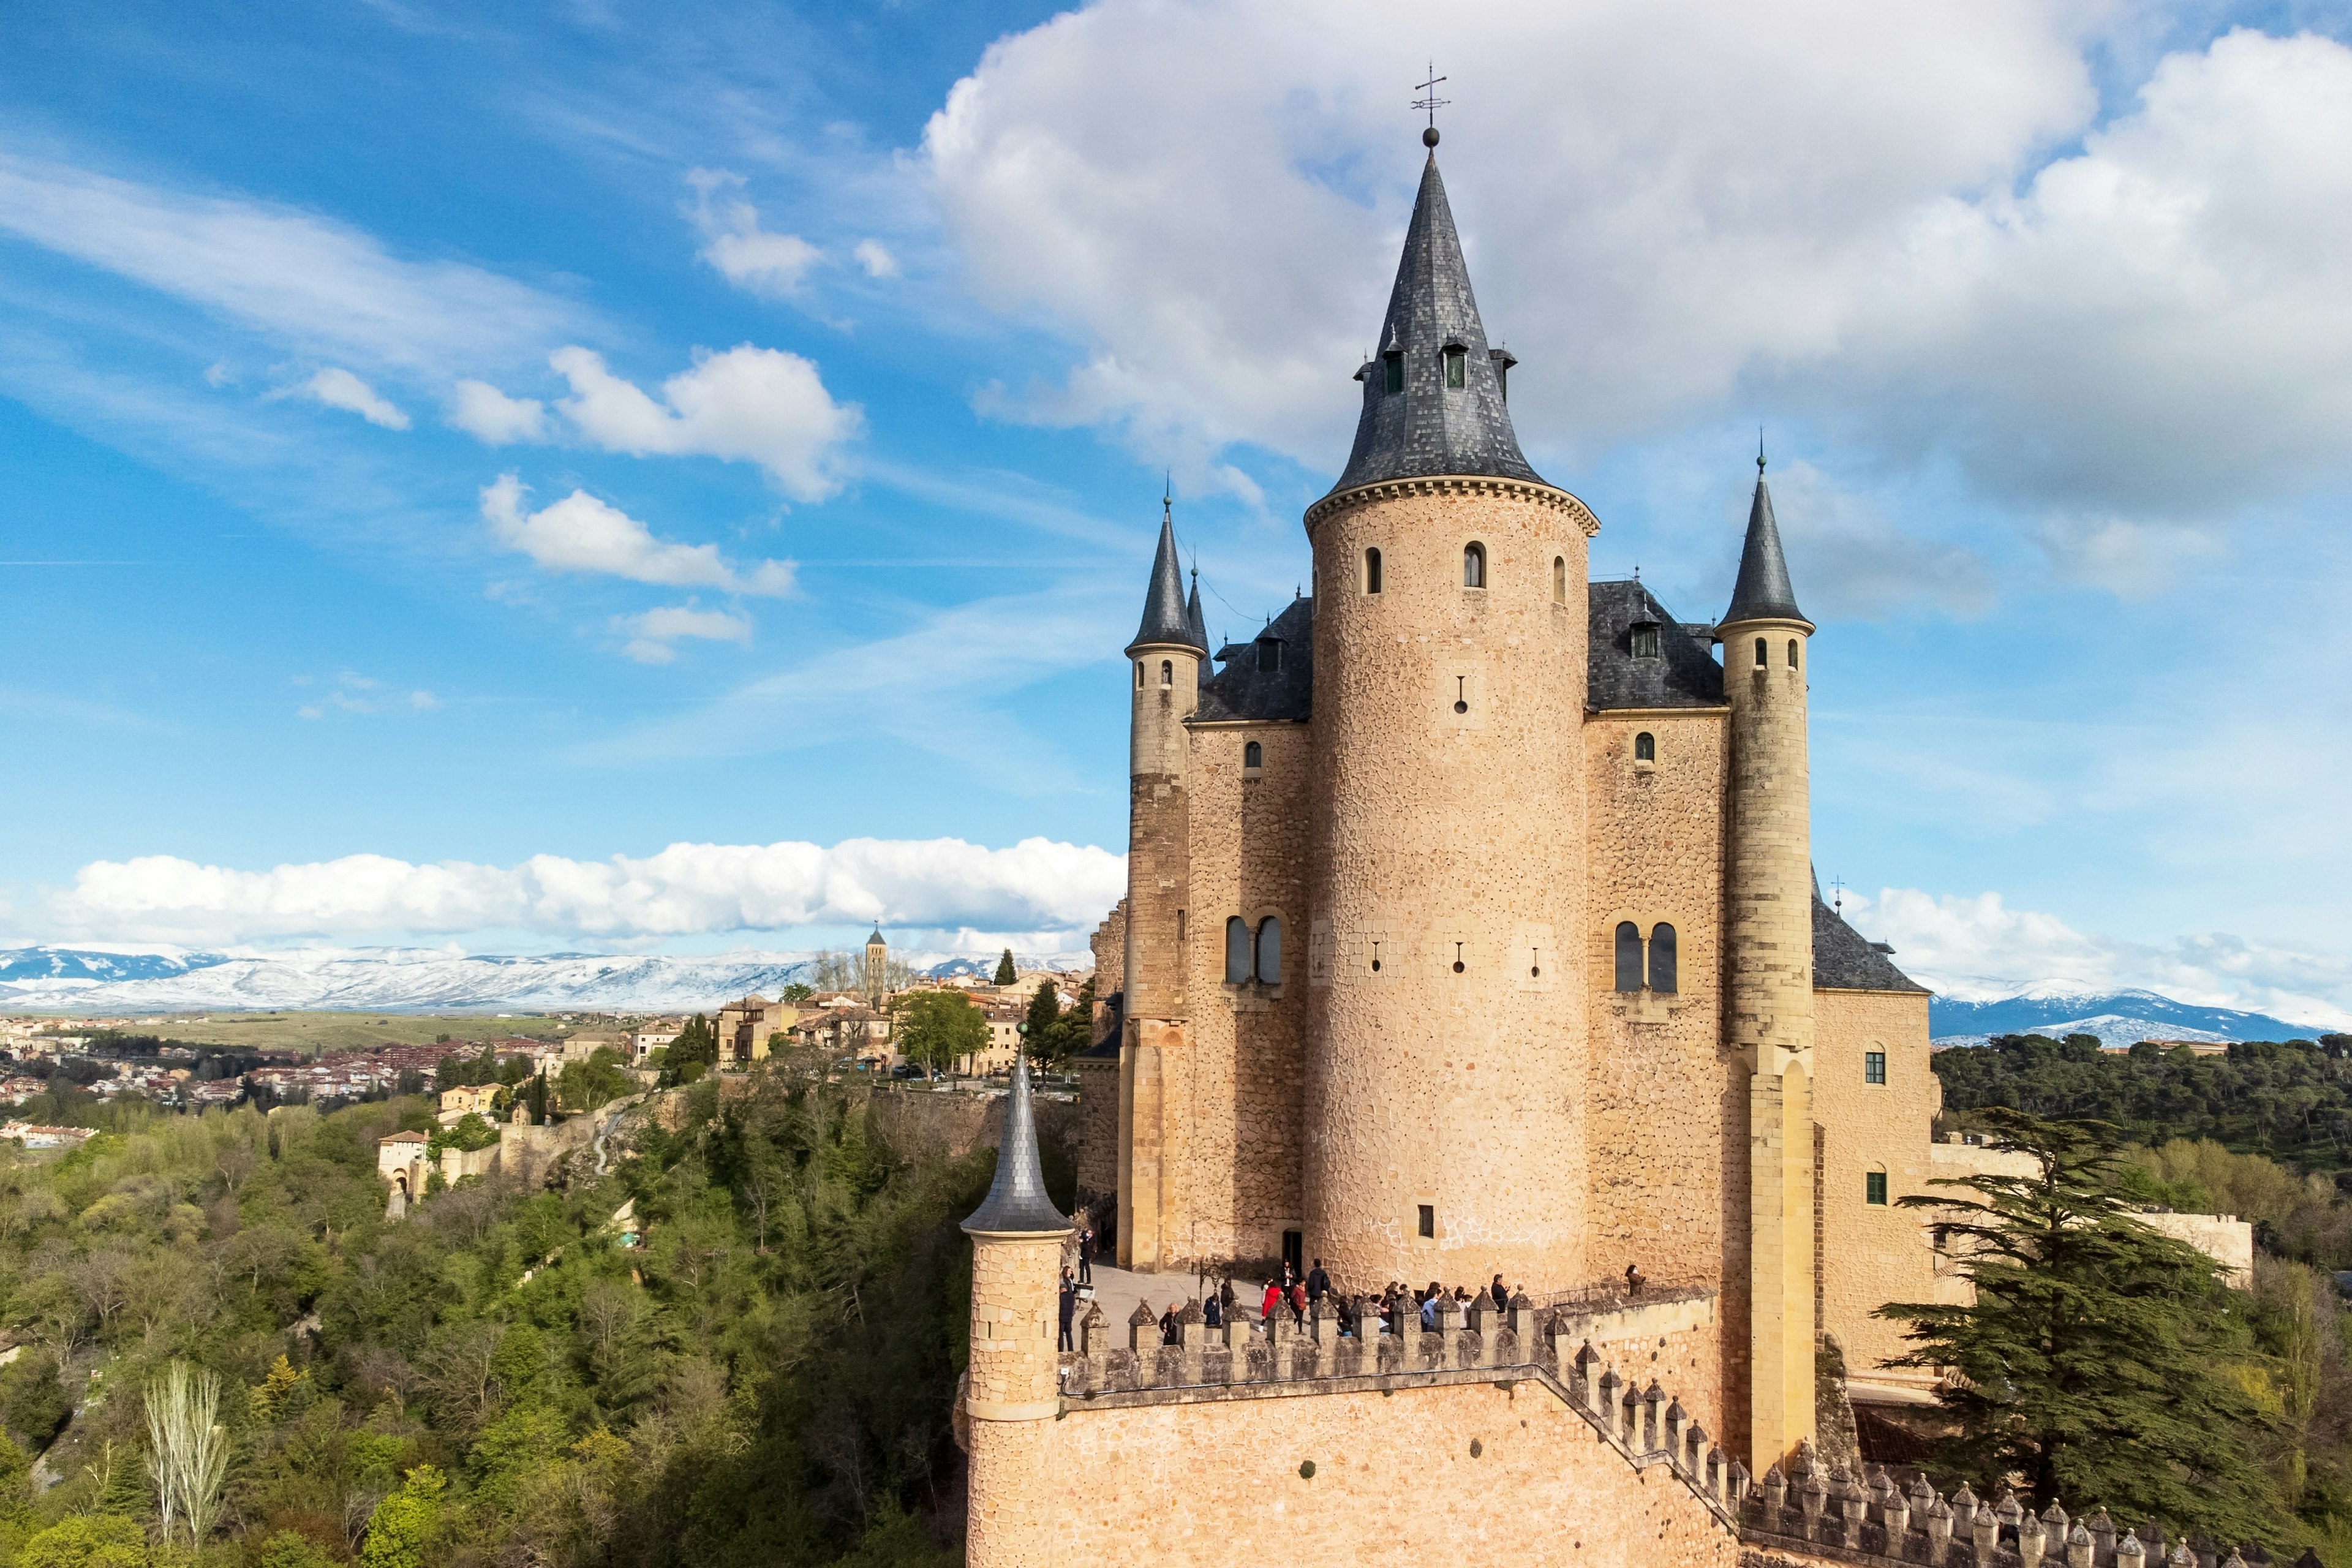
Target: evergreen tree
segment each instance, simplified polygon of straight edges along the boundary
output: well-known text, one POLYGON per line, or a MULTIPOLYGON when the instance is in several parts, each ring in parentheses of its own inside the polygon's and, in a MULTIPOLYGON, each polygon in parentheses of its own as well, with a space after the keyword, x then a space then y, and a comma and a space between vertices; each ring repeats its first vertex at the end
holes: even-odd
POLYGON ((1024 1038, 1030 1049, 1039 1053, 1050 1051, 1055 1027, 1062 1014, 1055 982, 1049 979, 1041 981, 1026 1009, 1024 1038))
POLYGON ((1954 1253, 1976 1296, 1972 1305, 1889 1304, 1877 1314, 1907 1324, 1914 1349, 1890 1364, 1953 1373, 1937 1395, 1960 1429, 1943 1444, 1943 1458, 1984 1488, 2021 1474, 2038 1507, 2063 1498, 2100 1503, 2117 1518, 2151 1516, 2230 1539, 2280 1538, 2277 1500, 2254 1450, 2270 1424, 2233 1372, 2253 1361, 2252 1342, 2211 1258, 2148 1227, 2129 1210, 2116 1130, 2101 1122, 2053 1122, 2005 1109, 1984 1113, 1990 1148, 2031 1159, 2031 1174, 1985 1173, 1932 1184, 1947 1193, 1902 1198, 1902 1206, 1928 1210, 1937 1248, 1954 1253))
POLYGON ((993 984, 1001 987, 1013 985, 1017 978, 1012 951, 1008 946, 1003 952, 994 973, 993 984))

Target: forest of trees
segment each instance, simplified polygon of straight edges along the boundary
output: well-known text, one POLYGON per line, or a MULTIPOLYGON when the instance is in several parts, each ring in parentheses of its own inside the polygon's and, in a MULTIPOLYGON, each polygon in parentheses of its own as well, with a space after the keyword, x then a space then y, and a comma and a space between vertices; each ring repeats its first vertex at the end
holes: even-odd
POLYGON ((378 1137, 434 1122, 426 1100, 170 1116, 131 1104, 92 1112, 109 1130, 64 1157, 0 1151, 0 1321, 21 1350, 0 1372, 0 1568, 187 1561, 185 1511, 174 1558, 161 1548, 149 1408, 169 1377, 217 1375, 226 1461, 205 1562, 300 1568, 352 1561, 381 1568, 427 1564, 947 1564, 961 1526, 961 1458, 948 1427, 951 1393, 964 1353, 970 1256, 954 1224, 985 1192, 994 1156, 903 1160, 868 1135, 863 1093, 784 1067, 720 1109, 715 1084, 687 1089, 680 1131, 647 1126, 634 1151, 558 1194, 471 1177, 388 1225, 374 1159, 378 1137), (634 1248, 609 1220, 631 1199, 634 1248))

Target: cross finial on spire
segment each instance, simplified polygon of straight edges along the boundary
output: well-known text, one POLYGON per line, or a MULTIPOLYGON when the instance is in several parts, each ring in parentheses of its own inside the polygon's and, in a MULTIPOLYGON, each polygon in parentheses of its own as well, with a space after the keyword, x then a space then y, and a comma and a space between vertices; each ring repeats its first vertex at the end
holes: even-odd
POLYGON ((1414 109, 1427 111, 1429 121, 1423 138, 1424 145, 1433 149, 1439 141, 1439 134, 1434 125, 1434 112, 1440 108, 1448 106, 1452 100, 1444 100, 1434 95, 1434 88, 1449 79, 1435 74, 1433 61, 1429 64, 1427 79, 1417 87, 1425 95, 1412 103, 1414 109))

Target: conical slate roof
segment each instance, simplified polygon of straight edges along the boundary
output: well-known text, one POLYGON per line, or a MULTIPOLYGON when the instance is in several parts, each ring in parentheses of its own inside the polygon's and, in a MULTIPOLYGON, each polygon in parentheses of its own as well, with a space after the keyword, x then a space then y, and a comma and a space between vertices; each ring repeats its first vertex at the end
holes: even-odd
POLYGON ((1194 640, 1187 613, 1171 515, 1164 515, 1139 630, 1127 649, 1130 654, 1139 647, 1154 645, 1198 646, 1205 655, 1205 637, 1194 640))
POLYGON ((1192 572, 1192 587, 1186 608, 1187 624, 1192 642, 1204 653, 1210 651, 1198 581, 1197 565, 1192 572))
POLYGON ((1722 624, 1765 619, 1795 620, 1811 626, 1797 606, 1760 457, 1759 473, 1735 590, 1722 624))
POLYGON ((1008 1234, 1067 1232, 1073 1227, 1047 1195, 1043 1176, 1025 1056, 1016 1059, 993 1184, 981 1207, 961 1225, 966 1233, 1008 1234))
POLYGON ((1459 240, 1433 153, 1424 170, 1375 356, 1357 374, 1364 387, 1364 404, 1350 458, 1333 491, 1396 478, 1451 475, 1498 477, 1541 482, 1522 455, 1507 412, 1501 367, 1490 352, 1469 282, 1459 240), (1446 350, 1461 354, 1462 387, 1446 386, 1446 350), (1391 356, 1397 356, 1401 389, 1389 391, 1391 356))

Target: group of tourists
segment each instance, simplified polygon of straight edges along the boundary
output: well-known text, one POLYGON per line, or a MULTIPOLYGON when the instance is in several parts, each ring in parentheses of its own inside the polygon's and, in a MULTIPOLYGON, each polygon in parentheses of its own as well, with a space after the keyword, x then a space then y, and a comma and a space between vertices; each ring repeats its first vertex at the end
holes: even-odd
MULTIPOLYGON (((1379 1292, 1350 1293, 1336 1288, 1320 1258, 1302 1277, 1286 1261, 1281 1275, 1269 1280, 1256 1307, 1255 1322, 1271 1325, 1286 1317, 1293 1328, 1302 1328, 1319 1304, 1328 1303, 1341 1337, 1370 1338, 1384 1333, 1399 1337, 1417 1327, 1422 1331, 1437 1331, 1441 1311, 1449 1304, 1466 1314, 1473 1305, 1483 1301, 1499 1313, 1523 1290, 1507 1286, 1503 1275, 1496 1274, 1487 1287, 1475 1292, 1464 1286, 1447 1287, 1435 1279, 1421 1289, 1392 1279, 1379 1292)), ((1229 1277, 1202 1292, 1200 1321, 1211 1328, 1251 1321, 1246 1303, 1239 1299, 1229 1277)), ((1179 1297, 1169 1301, 1157 1319, 1163 1345, 1181 1345, 1182 1316, 1190 1301, 1179 1297)), ((1077 1299, 1074 1286, 1066 1280, 1064 1305, 1065 1343, 1077 1299)))

